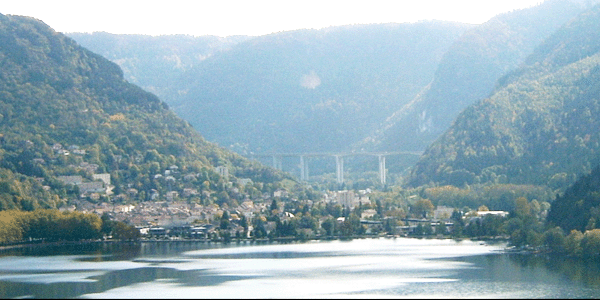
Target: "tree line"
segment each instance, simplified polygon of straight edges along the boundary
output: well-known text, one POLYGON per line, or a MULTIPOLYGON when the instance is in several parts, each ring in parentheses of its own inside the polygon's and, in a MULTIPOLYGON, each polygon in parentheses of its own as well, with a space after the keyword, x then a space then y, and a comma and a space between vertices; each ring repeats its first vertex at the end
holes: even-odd
POLYGON ((63 212, 53 209, 40 209, 33 211, 10 210, 0 211, 0 244, 10 244, 28 241, 37 242, 74 241, 101 239, 104 235, 112 235, 113 238, 125 240, 137 240, 140 236, 140 231, 133 226, 125 224, 121 222, 113 221, 104 216, 101 218, 95 214, 78 212, 76 211, 71 212, 67 211, 63 212))

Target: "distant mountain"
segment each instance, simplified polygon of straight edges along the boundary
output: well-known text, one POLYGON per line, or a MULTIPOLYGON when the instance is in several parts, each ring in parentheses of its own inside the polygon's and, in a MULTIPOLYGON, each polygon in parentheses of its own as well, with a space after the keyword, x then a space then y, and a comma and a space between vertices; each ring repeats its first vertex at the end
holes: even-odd
POLYGON ((184 188, 194 192, 185 196, 191 201, 210 203, 217 201, 236 201, 244 198, 243 187, 231 187, 226 184, 227 179, 216 172, 214 167, 221 166, 229 169, 229 179, 235 182, 235 178, 252 178, 259 188, 276 188, 284 176, 279 172, 249 161, 238 155, 207 141, 186 122, 178 117, 154 95, 126 81, 121 70, 117 65, 77 44, 71 39, 53 30, 42 22, 33 18, 0 14, 0 210, 12 208, 31 210, 40 207, 57 207, 79 197, 84 185, 73 185, 58 176, 80 176, 80 180, 92 182, 95 174, 109 174, 113 195, 109 196, 112 202, 148 201, 152 195, 163 199, 168 192, 175 192, 184 197, 184 188))
MULTIPOLYGON (((302 30, 275 34, 256 38, 242 37, 219 38, 215 37, 114 35, 105 33, 84 34, 76 33, 67 34, 83 45, 119 64, 124 70, 125 78, 157 94, 179 115, 185 118, 208 139, 243 154, 278 152, 328 152, 346 150, 380 126, 390 113, 415 96, 432 78, 436 65, 450 44, 472 25, 441 22, 427 22, 420 24, 389 24, 334 27, 322 30, 302 30)), ((378 167, 367 157, 346 161, 346 171, 370 171, 378 167)), ((313 159, 311 161, 311 175, 326 173, 336 169, 331 159, 313 159)), ((391 172, 397 173, 414 163, 416 157, 388 157, 391 172)), ((283 165, 285 170, 297 172, 297 163, 286 160, 283 165)))
POLYGON ((430 146, 412 171, 408 182, 414 186, 432 183, 441 185, 448 184, 459 186, 477 183, 510 183, 546 185, 560 192, 569 185, 580 175, 589 173, 599 162, 600 144, 600 62, 600 41, 597 37, 600 27, 600 6, 596 5, 571 20, 542 42, 525 61, 523 66, 500 79, 497 87, 491 96, 465 109, 456 119, 450 129, 430 146))
POLYGON ((422 151, 450 127, 451 123, 463 109, 491 94, 498 79, 508 72, 517 68, 533 50, 539 44, 561 26, 588 7, 585 1, 563 0, 548 0, 537 6, 498 15, 487 22, 468 31, 453 43, 440 62, 431 83, 408 104, 403 106, 387 119, 385 123, 376 133, 355 146, 355 148, 369 148, 382 151, 407 150, 422 151))
POLYGON ((436 66, 448 48, 470 25, 445 22, 422 22, 414 24, 388 24, 345 26, 316 30, 300 30, 273 34, 254 38, 234 45, 230 50, 217 53, 185 72, 178 83, 173 85, 171 106, 178 115, 187 120, 208 139, 242 153, 295 152, 323 152, 348 150, 353 143, 363 138, 382 124, 389 114, 403 106, 431 81, 436 66))
POLYGON ((251 38, 247 36, 232 36, 228 37, 206 36, 197 37, 186 35, 168 35, 154 36, 129 34, 125 35, 112 34, 104 32, 96 32, 92 33, 65 33, 79 44, 86 48, 91 50, 116 63, 120 66, 127 80, 155 94, 169 104, 173 97, 167 92, 168 88, 178 84, 178 80, 182 73, 188 70, 205 59, 221 51, 226 51, 236 44, 251 38))

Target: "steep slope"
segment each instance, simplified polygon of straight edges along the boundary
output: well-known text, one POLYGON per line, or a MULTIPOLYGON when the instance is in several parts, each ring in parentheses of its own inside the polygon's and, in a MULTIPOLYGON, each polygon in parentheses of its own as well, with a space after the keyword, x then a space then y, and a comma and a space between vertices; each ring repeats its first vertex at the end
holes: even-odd
POLYGON ((585 9, 586 5, 582 1, 564 0, 549 0, 538 6, 499 15, 479 26, 468 31, 456 41, 444 55, 436 71, 434 80, 409 104, 396 111, 374 135, 358 144, 355 148, 366 147, 379 150, 392 151, 399 149, 406 150, 423 150, 445 131, 460 112, 469 105, 490 95, 497 80, 503 75, 519 66, 535 47, 562 25, 585 9))
POLYGON ((0 15, 0 175, 0 209, 14 208, 31 209, 38 207, 55 207, 80 196, 78 187, 56 180, 59 175, 78 175, 91 182, 94 173, 110 173, 114 192, 113 201, 147 201, 152 191, 164 196, 169 191, 181 192, 185 187, 208 192, 227 192, 223 179, 213 169, 217 166, 227 166, 232 177, 249 177, 256 181, 275 184, 284 177, 279 173, 252 163, 241 157, 204 140, 190 125, 179 118, 155 96, 124 80, 122 72, 117 65, 81 47, 69 38, 54 31, 39 20, 27 17, 0 15), (170 171, 174 180, 168 180, 156 175, 170 171), (186 181, 180 179, 188 175, 186 181))
POLYGON ((102 32, 92 33, 65 33, 80 45, 118 64, 121 68, 127 80, 157 95, 162 100, 170 105, 173 97, 167 92, 168 88, 178 84, 178 80, 182 73, 218 52, 227 50, 238 43, 251 38, 247 36, 233 36, 229 37, 205 36, 196 37, 187 35, 163 35, 159 36, 137 35, 121 35, 102 32))
POLYGON ((597 33, 600 28, 600 6, 594 6, 563 26, 541 44, 527 60, 528 64, 499 80, 499 85, 493 95, 465 109, 456 119, 450 129, 430 146, 412 171, 409 182, 412 186, 432 183, 458 185, 491 182, 547 185, 558 191, 564 190, 578 175, 588 173, 598 162, 600 147, 599 120, 600 110, 600 42, 597 38, 597 33))
POLYGON ((243 153, 330 151, 348 150, 351 144, 363 138, 382 123, 390 112, 398 109, 417 94, 431 79, 438 62, 451 43, 471 26, 444 22, 423 22, 414 24, 387 24, 333 27, 320 30, 302 30, 273 34, 252 39, 235 45, 231 50, 217 54, 205 60, 183 76, 180 84, 171 94, 182 96, 171 104, 176 113, 186 119, 208 139, 243 153))
POLYGON ((571 186, 567 189, 563 195, 558 196, 552 204, 547 217, 547 222, 553 226, 560 226, 567 234, 572 230, 577 230, 581 232, 585 232, 585 230, 599 228, 600 224, 600 167, 595 167, 590 174, 581 177, 571 186))

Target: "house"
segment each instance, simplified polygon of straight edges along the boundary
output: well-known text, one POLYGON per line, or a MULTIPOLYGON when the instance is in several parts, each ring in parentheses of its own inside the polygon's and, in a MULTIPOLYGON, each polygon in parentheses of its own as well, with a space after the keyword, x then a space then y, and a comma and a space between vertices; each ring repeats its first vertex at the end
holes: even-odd
POLYGON ((509 212, 503 211, 477 211, 477 216, 482 217, 486 216, 487 215, 494 215, 502 217, 504 217, 508 216, 509 212))
POLYGON ((354 192, 345 190, 346 191, 341 191, 337 192, 337 202, 343 207, 347 207, 351 209, 354 207, 354 204, 356 197, 354 192))
POLYGON ((286 190, 282 189, 277 189, 279 190, 274 191, 273 196, 276 197, 286 197, 288 196, 288 192, 286 190))
POLYGON ((133 188, 129 188, 127 191, 127 195, 131 198, 132 198, 136 197, 138 193, 139 193, 137 189, 133 188))
POLYGON ((371 218, 377 214, 377 211, 374 209, 365 209, 361 214, 361 219, 371 218))
POLYGON ((83 182, 83 177, 79 175, 75 175, 73 176, 58 176, 57 179, 65 184, 68 184, 77 185, 83 182))
POLYGON ((167 192, 165 196, 168 201, 172 201, 179 196, 179 193, 176 191, 171 191, 167 192))
POLYGON ((136 206, 130 205, 121 205, 114 207, 114 209, 115 212, 127 213, 132 211, 135 207, 136 206))
POLYGON ((108 173, 102 173, 100 174, 93 174, 92 176, 93 180, 99 180, 103 181, 105 185, 110 185, 111 183, 111 175, 108 173))
POLYGON ((224 166, 217 166, 219 167, 215 167, 215 172, 217 172, 220 176, 224 178, 228 178, 229 176, 228 172, 228 168, 224 166))
POLYGON ((254 182, 250 179, 248 178, 239 178, 237 181, 237 183, 241 186, 246 186, 247 184, 251 184, 254 182))
POLYGON ((82 182, 76 185, 80 188, 79 189, 80 193, 84 194, 89 193, 96 193, 105 192, 106 190, 104 186, 104 182, 100 181, 94 181, 90 182, 82 182))
POLYGON ((183 195, 184 197, 188 197, 195 196, 199 194, 197 190, 198 189, 188 188, 184 188, 183 191, 183 195))
POLYGON ((183 177, 184 181, 191 181, 195 179, 196 179, 196 175, 194 174, 188 174, 183 177))
POLYGON ((76 149, 72 151, 73 154, 80 155, 85 155, 86 153, 86 151, 81 149, 76 149))
POLYGON ((454 211, 454 208, 443 206, 438 206, 434 212, 434 214, 433 219, 438 220, 449 219, 452 215, 454 211))

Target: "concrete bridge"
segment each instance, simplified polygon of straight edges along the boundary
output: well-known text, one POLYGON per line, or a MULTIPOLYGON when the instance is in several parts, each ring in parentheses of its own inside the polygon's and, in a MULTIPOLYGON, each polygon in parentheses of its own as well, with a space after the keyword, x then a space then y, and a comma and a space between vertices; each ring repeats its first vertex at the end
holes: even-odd
POLYGON ((386 185, 386 168, 385 164, 386 160, 386 156, 395 155, 410 155, 419 156, 423 154, 423 152, 400 151, 396 152, 353 152, 331 153, 280 153, 258 154, 252 154, 249 156, 253 159, 256 157, 272 157, 273 161, 273 167, 282 171, 282 157, 299 157, 300 180, 307 181, 309 177, 309 170, 307 161, 309 157, 334 157, 336 162, 336 178, 338 183, 341 184, 344 182, 344 157, 357 156, 377 156, 379 161, 379 177, 382 185, 386 185))

